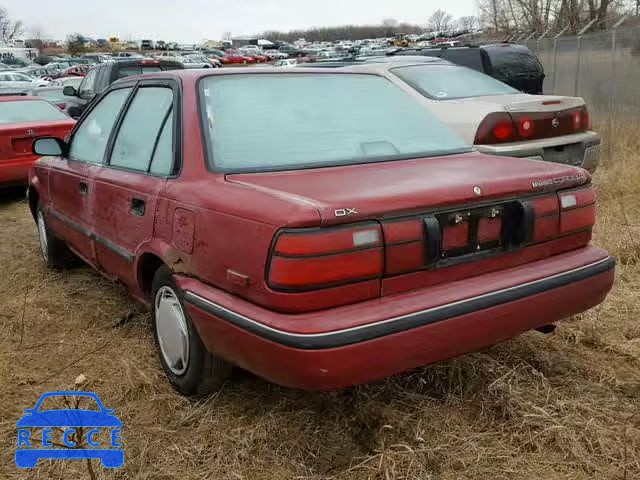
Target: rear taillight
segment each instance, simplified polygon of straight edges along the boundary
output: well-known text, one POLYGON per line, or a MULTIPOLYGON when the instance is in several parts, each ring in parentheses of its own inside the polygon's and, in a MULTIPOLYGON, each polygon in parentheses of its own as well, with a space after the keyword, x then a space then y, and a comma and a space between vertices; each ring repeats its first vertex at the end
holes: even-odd
POLYGON ((591 229, 595 223, 596 217, 596 203, 595 190, 590 185, 589 187, 569 191, 559 192, 558 195, 560 206, 560 234, 565 234, 587 229, 591 229))
POLYGON ((513 120, 510 115, 505 112, 497 112, 487 115, 481 123, 476 133, 474 144, 487 145, 517 141, 517 134, 513 120))
POLYGON ((530 201, 534 211, 534 225, 532 242, 536 243, 548 240, 564 235, 591 229, 595 223, 595 192, 593 187, 589 186, 538 197, 530 201))
POLYGON ((581 129, 584 130, 588 130, 590 127, 590 118, 589 113, 586 107, 581 108, 581 129))
MULTIPOLYGON (((478 128, 474 141, 478 145, 488 145, 547 138, 573 134, 585 131, 590 128, 590 121, 589 114, 585 106, 576 108, 549 112, 534 112, 526 113, 514 112, 510 113, 498 112, 487 115, 478 128)), ((544 105, 550 105, 547 101, 544 105)))
POLYGON ((526 139, 530 138, 534 135, 535 127, 534 129, 535 124, 532 118, 526 116, 522 116, 518 122, 518 132, 521 138, 526 139))
POLYGON ((531 201, 534 213, 534 226, 532 240, 533 243, 545 241, 557 237, 559 229, 559 208, 557 195, 555 193, 536 198, 531 201))
POLYGON ((376 278, 382 276, 384 260, 381 227, 374 222, 356 226, 315 229, 293 230, 284 230, 276 237, 268 270, 267 280, 270 287, 278 290, 301 291, 339 285, 376 278))

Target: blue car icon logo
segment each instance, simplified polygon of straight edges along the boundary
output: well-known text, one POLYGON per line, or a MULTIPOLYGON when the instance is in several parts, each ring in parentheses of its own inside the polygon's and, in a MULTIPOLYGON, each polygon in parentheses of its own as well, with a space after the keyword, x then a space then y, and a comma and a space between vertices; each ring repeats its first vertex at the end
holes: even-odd
POLYGON ((18 434, 18 447, 15 453, 15 464, 21 468, 31 468, 36 466, 39 459, 86 459, 99 458, 103 466, 109 468, 120 468, 125 461, 120 439, 122 423, 114 414, 114 410, 105 408, 96 393, 76 391, 58 391, 43 394, 33 409, 25 409, 25 415, 17 422, 18 434), (43 401, 50 397, 90 397, 97 403, 99 410, 86 410, 75 408, 56 409, 39 411, 43 401), (62 432, 62 441, 67 448, 55 448, 52 439, 54 429, 62 432), (109 436, 108 448, 104 448, 105 441, 98 441, 106 432, 109 436), (80 431, 82 434, 82 444, 92 448, 82 448, 78 447, 80 431), (41 438, 36 438, 34 429, 42 429, 41 438))

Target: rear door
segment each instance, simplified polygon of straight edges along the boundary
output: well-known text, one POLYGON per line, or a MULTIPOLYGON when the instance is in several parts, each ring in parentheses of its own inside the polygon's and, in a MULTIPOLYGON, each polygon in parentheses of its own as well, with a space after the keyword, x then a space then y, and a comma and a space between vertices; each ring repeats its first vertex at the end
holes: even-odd
POLYGON ((102 164, 112 130, 121 111, 133 87, 123 85, 120 89, 111 91, 98 102, 76 127, 69 138, 69 151, 67 157, 52 157, 50 161, 49 187, 50 197, 50 222, 59 235, 81 256, 91 263, 95 262, 92 246, 92 230, 91 207, 94 195, 94 177, 102 164))
POLYGON ((175 175, 175 134, 177 117, 174 113, 178 92, 176 82, 160 80, 146 80, 139 83, 126 108, 126 112, 116 127, 116 133, 111 142, 108 162, 100 171, 95 180, 95 195, 92 214, 96 236, 96 253, 99 266, 111 275, 130 285, 134 285, 135 277, 132 266, 136 253, 143 244, 152 238, 156 206, 158 195, 168 178, 175 175))

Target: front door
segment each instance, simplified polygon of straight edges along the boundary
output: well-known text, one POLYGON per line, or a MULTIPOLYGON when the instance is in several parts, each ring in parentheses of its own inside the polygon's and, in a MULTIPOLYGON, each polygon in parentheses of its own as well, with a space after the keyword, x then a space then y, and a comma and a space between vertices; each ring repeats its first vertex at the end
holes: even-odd
POLYGON ((69 153, 64 157, 52 158, 50 162, 49 187, 50 196, 49 217, 52 227, 63 238, 76 253, 91 263, 95 262, 92 245, 92 204, 94 200, 94 179, 103 162, 110 135, 120 111, 132 89, 132 87, 112 91, 97 103, 83 120, 76 127, 69 138, 69 153))
POLYGON ((96 237, 95 247, 98 265, 109 274, 131 286, 135 285, 135 273, 132 267, 136 254, 143 244, 152 238, 157 198, 166 181, 174 172, 174 119, 173 110, 175 90, 172 83, 159 80, 148 80, 140 82, 134 93, 126 112, 116 130, 111 150, 107 162, 95 179, 94 192, 95 198, 92 216, 96 237))

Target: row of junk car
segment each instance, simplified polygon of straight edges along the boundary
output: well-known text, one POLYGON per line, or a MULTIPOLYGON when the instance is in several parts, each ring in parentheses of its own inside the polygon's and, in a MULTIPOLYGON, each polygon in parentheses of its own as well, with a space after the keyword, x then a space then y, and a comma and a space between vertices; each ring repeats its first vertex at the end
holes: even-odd
POLYGON ((580 97, 542 95, 541 64, 523 46, 500 44, 446 49, 395 49, 382 55, 359 56, 300 64, 294 67, 188 68, 174 59, 138 57, 109 60, 90 67, 73 82, 62 86, 65 102, 51 101, 37 90, 0 96, 0 185, 24 185, 46 267, 63 270, 84 263, 125 287, 133 297, 150 307, 159 360, 171 384, 184 395, 206 395, 241 368, 280 385, 311 390, 339 388, 372 381, 486 347, 531 330, 551 334, 557 322, 602 303, 614 283, 615 259, 591 243, 596 205, 591 173, 597 168, 601 139, 591 128, 588 108, 580 97))

